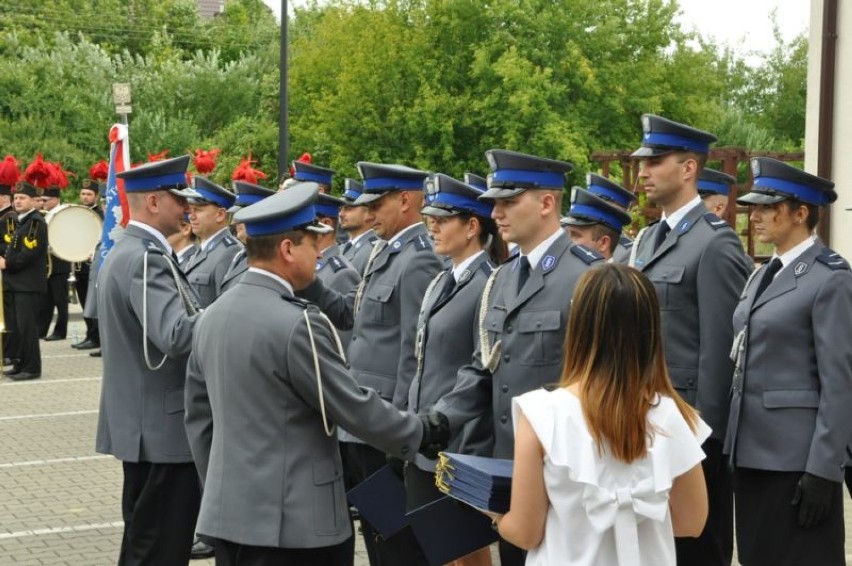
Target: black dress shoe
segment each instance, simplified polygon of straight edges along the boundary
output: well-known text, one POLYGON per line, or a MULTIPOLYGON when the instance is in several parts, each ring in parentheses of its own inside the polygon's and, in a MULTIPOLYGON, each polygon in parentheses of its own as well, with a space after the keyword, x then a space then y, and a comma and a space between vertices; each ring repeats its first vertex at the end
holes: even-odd
POLYGON ((72 346, 79 350, 85 350, 98 348, 100 345, 90 340, 85 340, 72 346))
POLYGON ((21 381, 37 379, 41 377, 41 373, 37 373, 20 371, 15 374, 8 377, 14 381, 21 381))
POLYGON ((9 377, 14 376, 20 373, 21 373, 21 369, 17 367, 13 367, 3 372, 3 375, 9 377))
POLYGON ((67 337, 56 334, 52 334, 43 339, 47 342, 54 341, 63 340, 67 339, 65 338, 67 337))
POLYGON ((196 537, 191 550, 190 559, 205 559, 213 557, 215 552, 213 547, 200 539, 196 537))
POLYGON ((90 356, 93 357, 99 358, 102 357, 102 353, 100 349, 97 350, 89 353, 90 356))

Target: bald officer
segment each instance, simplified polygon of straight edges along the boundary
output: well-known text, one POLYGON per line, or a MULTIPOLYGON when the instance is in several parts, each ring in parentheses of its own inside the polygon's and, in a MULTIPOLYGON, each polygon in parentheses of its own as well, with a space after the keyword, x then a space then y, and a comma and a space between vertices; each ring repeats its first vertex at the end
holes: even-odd
MULTIPOLYGON (((601 255, 582 246, 573 244, 559 225, 565 174, 574 167, 569 163, 505 150, 488 150, 486 155, 491 171, 488 180, 489 190, 478 198, 494 203, 492 215, 504 240, 518 243, 520 253, 494 271, 486 284, 479 308, 475 347, 471 362, 458 370, 456 388, 438 401, 433 410, 434 416, 457 432, 467 422, 492 410, 495 440, 493 456, 499 458, 513 458, 514 438, 511 415, 511 398, 559 380, 562 363, 563 344, 573 288, 582 273, 604 260, 601 255)), ((526 555, 520 549, 501 541, 500 546, 501 563, 507 566, 523 564, 526 555)))
POLYGON ((233 258, 242 249, 242 245, 228 230, 228 208, 234 204, 235 198, 233 193, 201 176, 197 175, 193 179, 193 188, 187 192, 190 209, 189 221, 193 232, 199 240, 197 252, 185 263, 184 270, 188 279, 198 294, 202 307, 207 307, 217 298, 219 289, 233 258))
POLYGON ((725 173, 711 169, 705 168, 701 173, 698 182, 698 192, 707 209, 720 218, 724 218, 725 214, 727 210, 732 186, 736 183, 736 178, 725 173))
MULTIPOLYGON (((629 209, 637 200, 636 194, 610 179, 590 172, 587 176, 587 188, 588 192, 629 214, 629 209)), ((612 261, 627 264, 634 241, 622 231, 619 241, 612 255, 612 261)))
POLYGON ((445 447, 448 434, 429 425, 426 419, 400 412, 370 388, 362 388, 350 375, 342 352, 338 350, 329 321, 313 306, 293 295, 315 279, 315 262, 320 256, 317 235, 331 232, 331 228, 316 221, 315 204, 318 192, 316 183, 298 183, 284 191, 236 213, 235 220, 246 226, 249 270, 237 285, 205 311, 198 326, 188 369, 186 425, 204 488, 198 532, 216 539, 216 562, 225 565, 310 565, 343 566, 352 562, 346 541, 352 534, 343 487, 340 456, 334 430, 337 423, 370 443, 397 456, 411 460, 420 447, 445 447))
POLYGON ((345 182, 345 190, 343 195, 344 205, 340 208, 339 219, 341 228, 347 232, 349 239, 342 247, 342 255, 351 262, 361 276, 374 244, 378 237, 372 227, 374 220, 374 216, 367 205, 356 205, 355 203, 364 190, 362 184, 355 180, 347 178, 345 182))
MULTIPOLYGON (((233 188, 235 195, 235 201, 228 211, 231 216, 236 238, 245 245, 246 235, 244 224, 233 221, 233 215, 244 207, 254 204, 275 193, 275 191, 258 185, 242 181, 233 181, 233 188)), ((246 250, 243 246, 233 257, 219 286, 218 294, 222 293, 236 283, 247 270, 246 250)))
POLYGON ((706 163, 710 146, 716 139, 712 134, 654 115, 643 115, 643 146, 632 154, 641 161, 640 177, 649 199, 662 208, 662 219, 642 231, 634 244, 630 263, 645 274, 655 284, 660 302, 666 362, 674 386, 685 400, 700 411, 703 419, 713 428, 712 436, 702 445, 707 457, 703 463, 709 498, 709 517, 703 534, 698 538, 676 539, 676 547, 679 565, 730 565, 733 549, 733 519, 731 479, 726 459, 722 455, 722 443, 727 425, 733 368, 729 355, 733 337, 731 319, 741 291, 752 266, 737 235, 725 221, 707 211, 696 190, 699 176, 706 163))
POLYGON ((122 503, 124 533, 118 564, 123 565, 186 565, 189 559, 194 526, 200 500, 198 477, 183 425, 184 409, 183 393, 188 356, 197 315, 197 297, 175 262, 167 237, 178 231, 188 205, 180 191, 186 187, 186 168, 191 157, 182 157, 146 164, 119 174, 124 180, 131 216, 122 238, 116 242, 101 266, 97 281, 97 302, 103 350, 103 374, 96 448, 99 453, 113 455, 123 462, 124 480, 122 503))
POLYGON ((581 244, 596 251, 608 261, 613 261, 613 255, 618 248, 621 239, 622 229, 631 222, 630 216, 621 209, 585 190, 580 188, 575 188, 573 192, 571 206, 566 217, 562 219, 562 224, 572 241, 577 244, 581 244))

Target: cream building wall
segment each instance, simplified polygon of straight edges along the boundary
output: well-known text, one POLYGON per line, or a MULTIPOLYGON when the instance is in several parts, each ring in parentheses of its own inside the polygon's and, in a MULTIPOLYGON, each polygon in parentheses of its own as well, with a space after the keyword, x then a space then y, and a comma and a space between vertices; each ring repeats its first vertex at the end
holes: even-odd
MULTIPOLYGON (((835 183, 839 198, 831 208, 831 247, 852 262, 852 211, 845 210, 852 207, 852 1, 839 0, 836 47, 836 69, 832 172, 831 178, 835 183)), ((815 174, 817 169, 819 124, 819 100, 823 7, 826 0, 812 0, 810 18, 805 151, 805 170, 815 174)))

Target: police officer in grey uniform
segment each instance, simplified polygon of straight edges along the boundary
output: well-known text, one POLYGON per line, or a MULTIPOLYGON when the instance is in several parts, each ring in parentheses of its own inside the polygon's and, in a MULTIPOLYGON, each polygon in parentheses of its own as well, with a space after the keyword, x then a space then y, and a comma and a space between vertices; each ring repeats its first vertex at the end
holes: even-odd
MULTIPOLYGON (((368 260, 361 283, 355 291, 345 294, 330 289, 318 280, 301 292, 301 296, 315 302, 331 319, 337 327, 354 329, 348 351, 352 374, 360 385, 376 390, 380 396, 401 409, 406 409, 411 381, 416 373, 415 341, 417 320, 424 291, 441 267, 420 216, 423 200, 423 183, 428 174, 406 166, 359 162, 357 166, 364 181, 364 191, 354 204, 368 204, 376 217, 375 229, 378 236, 385 239, 376 243, 368 260)), ((362 522, 365 541, 373 564, 425 564, 425 558, 409 527, 387 540, 377 542, 368 523, 362 522)), ((346 454, 347 468, 359 482, 386 464, 384 454, 354 437, 340 447, 346 454)))
MULTIPOLYGON (((321 280, 325 286, 341 293, 346 294, 356 289, 361 279, 360 275, 350 261, 343 257, 335 238, 337 232, 339 212, 344 203, 340 198, 321 193, 315 206, 320 222, 333 228, 333 233, 319 235, 318 238, 322 257, 316 263, 317 278, 321 280)), ((344 329, 338 329, 338 333, 345 348, 349 345, 351 338, 351 331, 344 329)))
POLYGON ((185 175, 190 156, 181 157, 147 164, 118 174, 124 181, 130 209, 130 222, 100 267, 97 282, 97 302, 103 352, 103 375, 96 443, 97 452, 113 455, 123 462, 124 480, 122 503, 124 534, 118 564, 123 565, 149 564, 185 566, 189 559, 193 530, 200 500, 198 477, 183 424, 186 365, 197 315, 197 297, 175 262, 166 237, 177 231, 188 206, 180 191, 186 187, 185 175))
MULTIPOLYGON (((597 174, 591 173, 587 175, 587 188, 588 192, 598 197, 619 208, 626 213, 628 212, 633 203, 637 201, 636 195, 631 191, 609 179, 597 174)), ((612 261, 619 263, 627 263, 629 259, 631 249, 633 245, 633 240, 628 236, 622 232, 617 246, 612 255, 612 261)))
POLYGON ((363 272, 373 246, 378 237, 372 228, 373 216, 367 205, 356 205, 355 201, 360 197, 363 191, 362 185, 357 180, 346 178, 345 183, 345 191, 343 195, 344 204, 340 210, 340 226, 348 232, 349 240, 342 247, 342 255, 351 262, 360 276, 363 272))
MULTIPOLYGON (((233 221, 233 215, 242 208, 252 205, 269 196, 274 195, 275 191, 252 183, 241 181, 233 181, 233 188, 236 198, 232 206, 228 209, 228 213, 232 215, 232 221, 237 239, 244 244, 246 237, 244 224, 233 221)), ((220 283, 218 291, 219 296, 238 281, 247 270, 247 262, 246 251, 243 246, 233 257, 220 283)))
POLYGON ((614 254, 617 250, 620 242, 622 229, 631 222, 631 217, 621 209, 583 189, 577 187, 572 190, 572 203, 566 217, 560 222, 574 243, 583 245, 598 252, 608 261, 614 261, 614 254))
POLYGON ((751 206, 751 219, 758 241, 775 245, 774 256, 751 276, 734 313, 736 371, 733 384, 725 448, 735 468, 737 548, 739 560, 744 566, 845 565, 842 481, 852 427, 849 415, 852 399, 852 277, 848 263, 813 236, 820 210, 836 199, 833 183, 773 159, 757 158, 751 160, 755 180, 750 192, 737 201, 751 206))
POLYGON ((338 349, 330 322, 316 308, 292 294, 315 279, 314 262, 320 256, 315 233, 331 232, 331 228, 317 222, 314 204, 318 193, 316 183, 298 183, 285 191, 237 212, 235 221, 246 223, 249 270, 237 285, 206 310, 198 325, 187 373, 186 426, 205 487, 198 528, 202 534, 217 538, 217 565, 343 565, 351 562, 344 542, 352 535, 341 477, 341 464, 334 428, 337 423, 399 457, 412 459, 420 447, 439 448, 446 445, 448 431, 438 431, 422 418, 400 412, 371 389, 360 387, 348 372, 343 352, 338 349), (221 351, 235 351, 240 355, 222 356, 221 351))
POLYGON ((217 298, 221 283, 235 255, 242 249, 242 245, 228 230, 228 208, 234 204, 236 198, 233 193, 201 176, 196 175, 193 179, 193 188, 185 192, 190 205, 190 221, 194 233, 199 239, 197 252, 187 261, 184 270, 188 279, 197 293, 203 308, 209 306, 217 298))
POLYGON ((706 210, 697 192, 698 177, 706 162, 710 146, 717 138, 711 134, 654 115, 642 115, 643 135, 642 147, 632 154, 643 162, 639 175, 649 199, 662 207, 662 219, 641 231, 632 247, 630 264, 644 273, 654 284, 659 295, 667 365, 674 387, 686 401, 700 411, 702 417, 713 429, 712 436, 702 445, 707 457, 702 464, 708 489, 709 511, 707 525, 700 537, 676 539, 678 563, 684 565, 729 565, 733 551, 733 499, 730 473, 721 449, 728 417, 733 365, 728 356, 733 337, 730 321, 740 293, 752 266, 737 235, 726 222, 706 210))
POLYGON ((723 218, 727 209, 731 188, 736 182, 736 178, 727 174, 713 169, 705 168, 702 171, 698 181, 698 192, 707 209, 719 217, 723 218))
MULTIPOLYGON (((488 180, 489 190, 479 198, 494 202, 493 216, 504 240, 517 243, 521 252, 493 272, 485 286, 476 323, 476 348, 470 362, 458 371, 456 388, 436 403, 432 413, 437 420, 447 421, 452 430, 457 431, 465 423, 492 410, 495 441, 493 456, 499 458, 513 458, 514 444, 511 413, 511 398, 557 381, 561 372, 563 344, 573 288, 582 273, 590 267, 603 261, 602 255, 582 246, 573 244, 560 226, 561 201, 565 175, 573 166, 569 163, 503 150, 488 150, 486 155, 491 171, 488 180)), ((526 553, 501 540, 501 563, 507 566, 524 563, 526 553)))

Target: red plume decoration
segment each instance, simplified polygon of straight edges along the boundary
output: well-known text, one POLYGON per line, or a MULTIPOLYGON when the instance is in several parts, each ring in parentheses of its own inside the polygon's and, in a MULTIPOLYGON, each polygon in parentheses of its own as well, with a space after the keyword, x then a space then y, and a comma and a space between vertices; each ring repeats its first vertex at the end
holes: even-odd
POLYGON ((89 178, 93 180, 100 181, 106 181, 108 177, 109 168, 108 164, 106 160, 100 160, 92 166, 89 170, 89 178))
POLYGON ((63 168, 61 163, 57 162, 48 163, 52 170, 52 175, 49 186, 54 186, 62 190, 68 187, 69 182, 68 177, 77 177, 74 173, 63 168))
MULTIPOLYGON (((296 161, 308 164, 312 164, 312 155, 308 152, 304 152, 300 157, 296 159, 296 161)), ((289 170, 290 177, 292 177, 296 174, 293 166, 291 163, 289 170)))
POLYGON ((256 162, 251 159, 251 154, 247 158, 243 158, 237 167, 233 172, 231 176, 232 180, 243 181, 255 184, 258 184, 259 180, 267 178, 267 175, 261 171, 253 168, 252 165, 256 162))
POLYGON ((46 188, 51 186, 51 182, 55 175, 52 165, 44 161, 41 153, 37 153, 36 157, 27 167, 24 174, 25 180, 32 185, 39 188, 46 188))
POLYGON ((217 164, 217 159, 221 152, 220 148, 210 150, 196 149, 193 160, 196 171, 200 174, 204 175, 208 174, 214 170, 217 164))
POLYGON ((18 161, 11 155, 7 155, 0 164, 0 185, 14 186, 19 181, 21 177, 20 169, 18 161))
POLYGON ((149 162, 155 162, 163 160, 168 156, 170 150, 166 149, 157 153, 151 154, 152 153, 147 154, 149 162))

